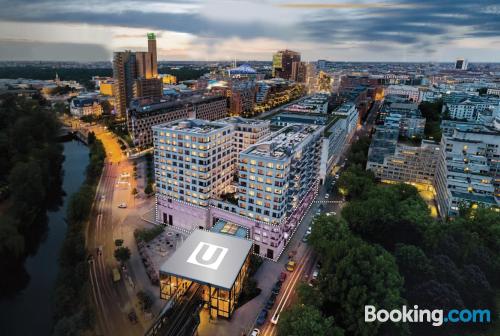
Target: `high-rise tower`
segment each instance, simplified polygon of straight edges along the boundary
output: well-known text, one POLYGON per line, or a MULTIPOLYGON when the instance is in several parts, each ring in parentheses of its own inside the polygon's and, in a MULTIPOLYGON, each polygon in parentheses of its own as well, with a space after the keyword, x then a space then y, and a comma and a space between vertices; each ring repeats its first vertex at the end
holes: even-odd
POLYGON ((154 78, 158 78, 157 54, 156 37, 155 33, 149 33, 147 34, 148 42, 148 51, 151 55, 151 59, 152 77, 154 78))

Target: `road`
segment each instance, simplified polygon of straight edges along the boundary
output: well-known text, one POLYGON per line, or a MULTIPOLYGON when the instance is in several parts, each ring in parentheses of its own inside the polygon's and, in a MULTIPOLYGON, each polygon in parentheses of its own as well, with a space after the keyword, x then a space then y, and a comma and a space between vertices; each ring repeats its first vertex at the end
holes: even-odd
MULTIPOLYGON (((275 336, 278 332, 277 326, 271 323, 271 319, 277 314, 279 314, 297 300, 295 292, 297 285, 302 281, 308 281, 310 280, 317 261, 317 257, 308 245, 300 242, 304 234, 311 222, 320 204, 323 204, 323 213, 334 211, 340 216, 341 209, 344 204, 340 195, 332 195, 329 199, 325 199, 325 187, 323 186, 317 196, 304 218, 294 238, 295 242, 290 244, 297 253, 294 260, 298 261, 296 270, 292 273, 289 273, 276 300, 275 304, 269 312, 268 317, 265 324, 260 327, 261 335, 266 336, 275 336)), ((380 106, 380 102, 375 102, 370 109, 365 123, 357 130, 355 135, 351 142, 357 140, 360 136, 369 135, 373 126, 375 120, 380 106)), ((343 162, 351 143, 348 143, 344 149, 339 159, 339 163, 343 162)))
POLYGON ((114 248, 114 239, 120 238, 122 230, 121 224, 129 209, 120 209, 116 206, 123 201, 132 206, 131 189, 133 185, 120 175, 126 172, 132 175, 132 166, 122 154, 117 142, 111 133, 101 130, 97 127, 91 128, 103 143, 107 153, 106 163, 98 186, 93 210, 87 231, 87 247, 94 260, 89 263, 91 295, 95 305, 97 329, 99 335, 143 335, 144 329, 141 323, 131 324, 127 318, 128 313, 134 308, 132 304, 136 298, 133 286, 134 280, 133 270, 122 271, 122 279, 115 284, 112 280, 112 268, 120 268, 113 256, 114 248))

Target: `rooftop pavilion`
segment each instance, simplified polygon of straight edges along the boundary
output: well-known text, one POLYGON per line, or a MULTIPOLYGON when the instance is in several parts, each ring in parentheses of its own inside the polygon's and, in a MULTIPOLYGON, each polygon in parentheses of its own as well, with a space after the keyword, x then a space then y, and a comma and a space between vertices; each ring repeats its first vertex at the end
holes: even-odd
POLYGON ((213 318, 222 317, 229 318, 234 311, 248 271, 252 241, 232 235, 211 232, 195 229, 167 261, 160 267, 160 290, 162 299, 179 298, 194 287, 199 287, 198 293, 213 318))

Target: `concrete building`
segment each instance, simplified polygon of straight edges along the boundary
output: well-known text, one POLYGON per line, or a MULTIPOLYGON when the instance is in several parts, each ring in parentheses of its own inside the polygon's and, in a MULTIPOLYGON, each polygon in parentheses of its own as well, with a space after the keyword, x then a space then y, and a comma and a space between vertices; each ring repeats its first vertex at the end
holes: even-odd
POLYGON ((385 96, 386 95, 393 95, 403 97, 408 100, 419 103, 421 100, 421 94, 419 88, 414 86, 404 85, 389 85, 384 91, 385 96))
POLYGON ((440 155, 440 148, 439 144, 434 142, 423 140, 419 146, 410 145, 402 143, 397 143, 397 139, 391 138, 386 140, 390 142, 389 150, 382 149, 381 151, 379 146, 383 146, 388 142, 378 141, 386 135, 380 136, 378 127, 374 139, 370 147, 366 169, 371 171, 375 174, 376 178, 384 182, 411 183, 422 184, 428 187, 432 186, 437 165, 437 161, 440 155))
POLYGON ((299 220, 293 215, 298 210, 303 211, 312 200, 317 179, 320 154, 322 127, 314 125, 294 125, 286 127, 274 134, 267 136, 269 123, 265 121, 230 118, 214 122, 195 120, 180 121, 153 127, 154 136, 157 196, 157 221, 189 231, 199 228, 209 230, 223 221, 226 225, 232 224, 236 230, 248 231, 248 237, 254 241, 254 252, 270 259, 277 259, 297 226, 299 220), (238 161, 234 163, 236 153, 238 161))
POLYGON ((382 108, 379 116, 379 120, 384 122, 384 124, 399 127, 399 136, 408 138, 422 137, 424 133, 426 120, 422 115, 418 108, 418 104, 406 102, 402 103, 398 102, 386 102, 382 108))
MULTIPOLYGON (((293 70, 293 63, 296 62, 300 63, 301 57, 300 53, 290 50, 281 50, 273 55, 272 76, 274 77, 281 78, 289 80, 293 80, 292 72, 293 70)), ((294 67, 298 68, 298 64, 294 67)), ((297 69, 295 73, 297 76, 297 69)))
POLYGON ((104 80, 106 81, 101 81, 99 86, 100 94, 106 96, 114 96, 114 92, 115 82, 112 80, 104 80))
POLYGON ((461 207, 475 206, 499 207, 500 187, 500 126, 479 125, 475 123, 457 123, 452 135, 448 135, 450 131, 446 131, 441 140, 441 155, 439 159, 435 181, 437 196, 438 209, 442 217, 452 217, 457 215, 461 207))
POLYGON ((468 62, 467 59, 457 59, 455 63, 455 69, 458 70, 467 70, 468 66, 468 62))
POLYGON ((318 93, 306 97, 302 99, 298 102, 292 105, 290 105, 282 109, 284 112, 317 113, 325 114, 328 112, 329 100, 330 95, 323 93, 318 93))
POLYGON ((134 98, 141 97, 156 99, 160 99, 162 97, 163 87, 161 79, 157 78, 140 78, 135 80, 134 79, 133 91, 134 98))
POLYGON ((115 96, 115 110, 118 117, 126 117, 127 108, 133 97, 133 87, 136 76, 136 66, 135 53, 129 50, 122 52, 115 52, 113 59, 113 74, 115 85, 113 92, 115 96))
POLYGON ((132 102, 130 108, 127 122, 128 130, 136 146, 143 147, 152 145, 153 141, 152 127, 161 124, 177 120, 189 118, 195 118, 207 120, 215 120, 227 117, 227 108, 225 98, 220 96, 200 96, 199 95, 172 101, 153 101, 149 99, 137 99, 132 102))
POLYGON ((355 103, 349 102, 341 105, 338 109, 333 112, 334 115, 341 116, 345 118, 346 138, 346 142, 350 142, 355 133, 356 128, 359 123, 360 116, 355 103))

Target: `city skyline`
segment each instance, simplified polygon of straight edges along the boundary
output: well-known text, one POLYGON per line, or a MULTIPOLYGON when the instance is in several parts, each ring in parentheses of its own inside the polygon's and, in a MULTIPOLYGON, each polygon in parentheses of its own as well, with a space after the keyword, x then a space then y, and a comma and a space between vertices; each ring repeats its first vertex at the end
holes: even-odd
POLYGON ((1 1, 3 11, 0 15, 0 60, 111 61, 113 51, 128 49, 145 50, 143 39, 148 31, 157 32, 159 60, 270 60, 277 49, 298 50, 306 61, 324 58, 335 61, 451 61, 463 57, 472 62, 496 62, 500 46, 500 8, 493 0, 476 3, 461 1, 436 2, 432 1, 348 2, 330 1, 301 2, 287 1, 187 1, 152 1, 145 3, 127 0, 104 4, 98 2, 74 0, 61 4, 46 0, 31 3, 27 1, 1 1))

